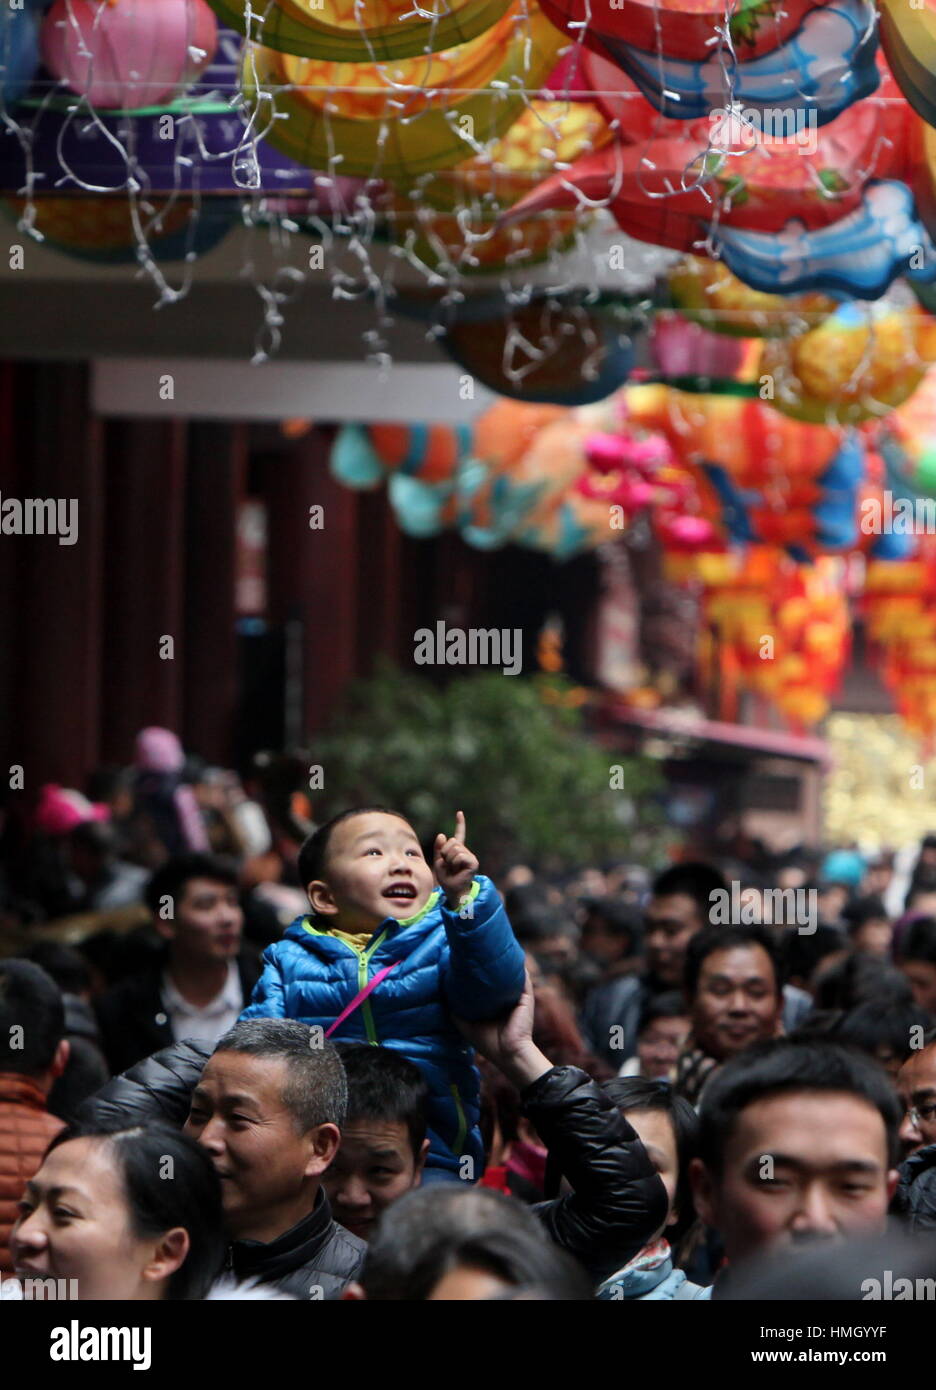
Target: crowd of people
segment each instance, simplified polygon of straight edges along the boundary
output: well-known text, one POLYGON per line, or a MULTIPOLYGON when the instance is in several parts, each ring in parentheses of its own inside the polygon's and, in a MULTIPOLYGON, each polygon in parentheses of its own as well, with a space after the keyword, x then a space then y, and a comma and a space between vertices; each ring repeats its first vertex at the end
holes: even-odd
POLYGON ((777 854, 739 834, 712 855, 653 865, 620 860, 556 878, 517 863, 493 882, 482 872, 463 815, 425 847, 400 808, 356 807, 315 825, 298 758, 259 756, 245 777, 191 764, 169 730, 141 731, 133 768, 101 770, 85 791, 45 786, 29 819, 6 807, 0 841, 0 1291, 8 1298, 54 1295, 76 1299, 693 1300, 766 1297, 774 1275, 790 1297, 784 1263, 809 1246, 840 1297, 861 1298, 861 1272, 841 1255, 849 1239, 916 1237, 936 1226, 936 836, 911 854, 864 856, 856 847, 777 854))

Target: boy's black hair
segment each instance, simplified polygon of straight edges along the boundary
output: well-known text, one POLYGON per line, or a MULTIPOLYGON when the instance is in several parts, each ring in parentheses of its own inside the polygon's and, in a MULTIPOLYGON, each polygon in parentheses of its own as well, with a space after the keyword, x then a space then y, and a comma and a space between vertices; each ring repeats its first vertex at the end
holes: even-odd
POLYGON ((182 896, 189 881, 198 877, 234 887, 239 885, 238 866, 224 857, 202 852, 189 852, 171 857, 155 871, 147 883, 144 894, 146 904, 155 916, 159 913, 162 900, 168 896, 176 905, 182 896))
POLYGON ((755 925, 721 926, 712 925, 692 936, 687 944, 684 971, 684 987, 686 996, 690 1001, 694 999, 703 962, 712 954, 720 950, 742 947, 758 946, 766 952, 772 964, 777 995, 782 993, 781 973, 776 950, 771 936, 763 927, 755 925))
POLYGON ((836 1040, 859 1048, 874 1057, 878 1048, 885 1047, 903 1063, 916 1051, 911 1041, 914 1036, 912 1029, 920 1028, 920 1039, 933 1027, 933 1020, 930 1014, 909 1000, 875 999, 862 1003, 845 1015, 835 1033, 836 1040))
POLYGON ((700 921, 704 925, 709 923, 712 904, 712 894, 716 891, 727 891, 727 884, 723 874, 712 865, 702 862, 689 862, 674 865, 660 873, 654 880, 651 887, 651 896, 656 897, 683 895, 690 897, 695 903, 700 921))
POLYGON ((414 1157, 418 1160, 427 1131, 426 1112, 429 1096, 429 1087, 419 1067, 393 1049, 357 1043, 336 1043, 337 1048, 345 1069, 348 1087, 347 1121, 366 1119, 398 1122, 405 1125, 414 1157))
POLYGON ((602 1090, 626 1117, 631 1111, 653 1111, 665 1113, 669 1118, 673 1128, 678 1160, 676 1203, 682 1223, 692 1208, 692 1197, 688 1171, 691 1160, 697 1155, 699 1144, 699 1119, 692 1105, 683 1097, 676 1094, 669 1082, 635 1077, 618 1077, 603 1083, 602 1090))
POLYGON ((298 857, 298 868, 301 885, 305 888, 312 882, 324 878, 328 847, 332 833, 337 826, 348 819, 365 814, 377 813, 395 816, 410 825, 408 818, 400 812, 388 807, 371 805, 353 807, 339 813, 314 830, 306 839, 301 846, 298 857))
POLYGON ((686 1017, 688 1012, 685 997, 680 990, 673 990, 649 997, 641 1011, 637 1031, 638 1039, 656 1020, 679 1017, 686 1017))
POLYGON ((709 1171, 720 1174, 725 1149, 744 1110, 758 1101, 778 1095, 804 1093, 847 1093, 862 1099, 878 1111, 885 1126, 889 1162, 895 1163, 899 1156, 898 1131, 901 1113, 895 1092, 881 1066, 857 1050, 823 1039, 772 1039, 752 1045, 726 1063, 707 1083, 701 1096, 699 1154, 709 1171))
POLYGON ((20 959, 0 960, 0 1072, 10 1072, 34 1078, 42 1076, 51 1065, 57 1049, 65 1034, 65 1012, 61 991, 45 970, 33 962, 20 959))
POLYGON ((909 924, 901 936, 899 948, 899 958, 901 962, 914 961, 936 964, 936 918, 924 917, 909 924))

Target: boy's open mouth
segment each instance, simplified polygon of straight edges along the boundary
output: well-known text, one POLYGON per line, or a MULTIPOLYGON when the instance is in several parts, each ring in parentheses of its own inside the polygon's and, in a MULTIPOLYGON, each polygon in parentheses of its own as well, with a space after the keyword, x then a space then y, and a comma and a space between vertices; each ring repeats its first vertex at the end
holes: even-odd
POLYGON ((407 883, 399 883, 391 885, 382 895, 387 898, 410 901, 414 899, 417 895, 417 891, 414 885, 407 883))

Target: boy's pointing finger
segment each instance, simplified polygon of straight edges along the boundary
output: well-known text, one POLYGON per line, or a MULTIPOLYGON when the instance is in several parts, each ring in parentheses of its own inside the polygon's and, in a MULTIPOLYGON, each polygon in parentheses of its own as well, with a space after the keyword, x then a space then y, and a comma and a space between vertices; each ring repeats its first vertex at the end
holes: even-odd
POLYGON ((459 810, 456 813, 454 839, 461 844, 465 844, 466 840, 466 820, 463 812, 459 810))

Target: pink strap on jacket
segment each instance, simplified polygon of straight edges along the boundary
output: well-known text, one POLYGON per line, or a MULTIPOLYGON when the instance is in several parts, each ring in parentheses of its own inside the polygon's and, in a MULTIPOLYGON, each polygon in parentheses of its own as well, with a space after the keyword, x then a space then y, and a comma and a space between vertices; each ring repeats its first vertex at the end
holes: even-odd
POLYGON ((332 1034, 367 998, 378 985, 395 967, 399 962, 395 961, 377 971, 374 975, 342 1011, 337 1018, 327 1029, 324 1036, 328 1039, 332 1034))

